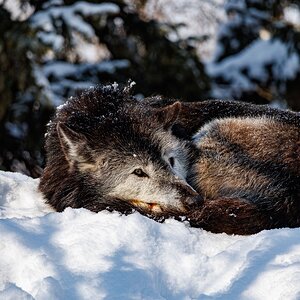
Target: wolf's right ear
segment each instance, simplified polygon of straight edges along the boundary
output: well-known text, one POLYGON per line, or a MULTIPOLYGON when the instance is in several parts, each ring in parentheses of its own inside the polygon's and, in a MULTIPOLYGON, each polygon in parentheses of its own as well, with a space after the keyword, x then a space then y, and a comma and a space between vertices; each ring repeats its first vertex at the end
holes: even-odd
POLYGON ((71 167, 75 161, 80 161, 83 159, 82 156, 81 151, 87 143, 86 137, 83 134, 77 133, 64 124, 59 122, 56 127, 60 143, 62 149, 66 159, 70 165, 71 167))
POLYGON ((176 101, 176 102, 163 108, 157 109, 157 115, 156 113, 159 122, 163 124, 164 128, 167 129, 171 127, 173 125, 177 118, 181 109, 181 103, 178 101, 176 101))

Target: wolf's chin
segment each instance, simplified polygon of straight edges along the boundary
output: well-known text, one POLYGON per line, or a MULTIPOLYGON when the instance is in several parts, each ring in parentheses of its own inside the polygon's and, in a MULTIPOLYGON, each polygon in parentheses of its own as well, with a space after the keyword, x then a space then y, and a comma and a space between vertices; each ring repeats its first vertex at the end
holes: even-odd
POLYGON ((134 199, 129 202, 135 207, 136 207, 147 210, 147 211, 157 213, 161 213, 163 212, 163 208, 159 204, 154 202, 152 203, 150 203, 139 200, 134 199))

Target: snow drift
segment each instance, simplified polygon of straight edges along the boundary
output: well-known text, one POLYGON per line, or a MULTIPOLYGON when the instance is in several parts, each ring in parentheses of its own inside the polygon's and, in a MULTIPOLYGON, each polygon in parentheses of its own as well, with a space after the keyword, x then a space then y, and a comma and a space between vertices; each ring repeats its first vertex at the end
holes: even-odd
POLYGON ((53 212, 44 202, 43 198, 37 191, 38 181, 16 173, 0 172, 0 299, 217 299, 300 299, 300 229, 283 229, 267 231, 247 237, 213 234, 200 229, 190 228, 187 224, 169 220, 162 225, 137 213, 127 216, 104 211, 96 214, 83 209, 67 209, 62 213, 53 212))

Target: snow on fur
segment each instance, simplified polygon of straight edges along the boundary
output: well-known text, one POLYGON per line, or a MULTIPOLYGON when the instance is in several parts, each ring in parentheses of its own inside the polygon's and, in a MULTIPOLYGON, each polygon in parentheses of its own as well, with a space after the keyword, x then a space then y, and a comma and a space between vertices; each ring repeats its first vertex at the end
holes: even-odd
POLYGON ((160 224, 136 213, 126 216, 104 211, 96 214, 83 209, 67 209, 62 213, 53 212, 46 204, 37 190, 38 181, 16 173, 0 172, 0 299, 192 299, 214 299, 220 297, 224 299, 300 299, 300 229, 285 229, 265 231, 258 234, 246 237, 210 233, 200 229, 190 228, 185 224, 172 220, 160 224))

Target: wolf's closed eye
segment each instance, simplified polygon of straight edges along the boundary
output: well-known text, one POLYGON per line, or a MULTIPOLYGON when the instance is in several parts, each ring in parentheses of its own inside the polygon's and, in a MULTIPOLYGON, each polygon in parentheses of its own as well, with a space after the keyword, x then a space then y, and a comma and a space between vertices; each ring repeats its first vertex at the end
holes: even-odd
POLYGON ((135 175, 139 177, 149 177, 142 169, 138 168, 134 170, 133 173, 135 175))

